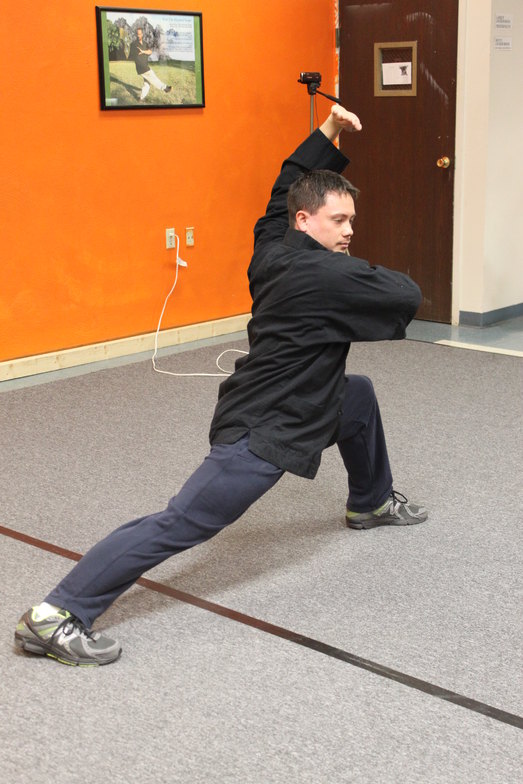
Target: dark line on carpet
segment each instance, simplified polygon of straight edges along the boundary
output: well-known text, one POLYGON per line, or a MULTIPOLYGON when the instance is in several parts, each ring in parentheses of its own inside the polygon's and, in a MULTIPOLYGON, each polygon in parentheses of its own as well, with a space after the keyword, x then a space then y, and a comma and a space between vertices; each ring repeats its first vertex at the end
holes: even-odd
MULTIPOLYGON (((278 637, 347 663, 401 684, 483 715, 500 722, 523 729, 523 717, 502 710, 423 680, 393 669, 314 639, 209 601, 145 578, 141 578, 136 582, 143 587, 256 629, 278 637)), ((83 555, 0 525, 0 534, 49 552, 78 562, 83 555)))

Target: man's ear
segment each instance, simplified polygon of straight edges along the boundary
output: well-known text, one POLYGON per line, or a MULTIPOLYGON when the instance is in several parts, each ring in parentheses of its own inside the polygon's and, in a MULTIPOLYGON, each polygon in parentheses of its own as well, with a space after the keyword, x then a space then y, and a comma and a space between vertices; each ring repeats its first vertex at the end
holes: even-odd
POLYGON ((304 210, 300 210, 296 213, 295 222, 295 228, 300 231, 307 232, 307 224, 310 214, 304 210))

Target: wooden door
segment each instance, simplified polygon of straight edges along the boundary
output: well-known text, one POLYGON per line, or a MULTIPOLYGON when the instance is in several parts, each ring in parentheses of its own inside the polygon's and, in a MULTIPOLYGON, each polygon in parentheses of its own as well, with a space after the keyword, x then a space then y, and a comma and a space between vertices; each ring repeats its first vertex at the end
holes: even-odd
POLYGON ((342 135, 342 149, 352 161, 345 174, 362 191, 357 204, 357 220, 351 250, 355 255, 409 274, 422 287, 423 299, 418 318, 449 323, 451 319, 452 247, 458 0, 394 0, 382 4, 371 0, 340 0, 340 98, 343 105, 358 114, 363 124, 362 133, 342 135))

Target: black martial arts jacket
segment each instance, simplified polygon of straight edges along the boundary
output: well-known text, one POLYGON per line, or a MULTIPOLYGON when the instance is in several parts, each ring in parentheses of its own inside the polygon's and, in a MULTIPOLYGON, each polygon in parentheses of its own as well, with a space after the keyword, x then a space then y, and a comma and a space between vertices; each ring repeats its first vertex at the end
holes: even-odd
POLYGON ((258 456, 285 470, 312 479, 318 470, 323 449, 335 442, 344 396, 346 358, 352 341, 401 340, 422 299, 419 288, 407 275, 378 266, 371 266, 364 260, 328 250, 307 234, 289 227, 286 198, 289 186, 304 170, 327 169, 341 173, 350 161, 317 129, 284 163, 272 191, 266 214, 256 223, 254 252, 248 271, 252 305, 252 317, 248 325, 249 352, 235 363, 235 372, 220 385, 218 400, 210 430, 210 443, 232 443, 249 433, 249 449, 258 456))

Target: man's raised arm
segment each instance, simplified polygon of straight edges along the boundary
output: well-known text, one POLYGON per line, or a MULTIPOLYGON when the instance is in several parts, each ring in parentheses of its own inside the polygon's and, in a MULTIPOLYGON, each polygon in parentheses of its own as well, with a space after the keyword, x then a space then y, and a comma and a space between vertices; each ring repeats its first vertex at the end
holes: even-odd
POLYGON ((255 247, 262 243, 282 240, 288 227, 287 194, 290 185, 304 172, 316 169, 327 169, 341 173, 350 161, 333 144, 343 130, 350 131, 359 131, 362 127, 358 116, 336 104, 331 107, 330 114, 321 126, 312 134, 284 161, 279 175, 273 187, 265 215, 259 219, 254 228, 255 247))
POLYGON ((360 131, 362 127, 360 120, 356 115, 338 104, 334 104, 331 108, 330 114, 319 129, 331 142, 335 142, 342 130, 349 131, 360 131))

